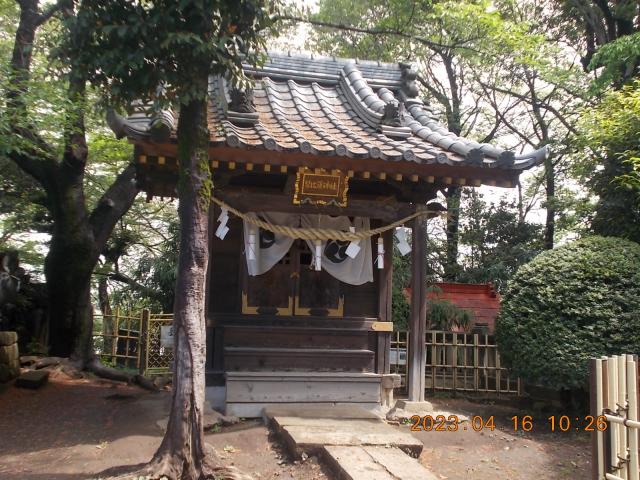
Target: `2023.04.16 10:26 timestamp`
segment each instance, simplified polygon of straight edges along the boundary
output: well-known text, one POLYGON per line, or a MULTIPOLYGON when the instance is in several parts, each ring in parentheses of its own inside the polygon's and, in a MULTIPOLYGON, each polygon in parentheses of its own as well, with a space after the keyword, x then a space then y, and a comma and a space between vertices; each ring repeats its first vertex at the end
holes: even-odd
MULTIPOLYGON (((429 415, 423 416, 414 415, 410 419, 410 426, 412 431, 454 432, 459 430, 480 432, 484 430, 494 431, 496 428, 494 416, 483 417, 479 416, 473 416, 469 420, 463 419, 456 415, 439 415, 433 416, 429 415)), ((552 432, 585 431, 604 431, 609 427, 604 416, 595 417, 590 415, 583 417, 571 417, 564 415, 547 417, 547 424, 552 432)), ((513 432, 519 431, 530 432, 534 429, 534 418, 529 415, 511 417, 513 432)), ((503 432, 509 428, 500 428, 503 432)))
MULTIPOLYGON (((608 424, 604 416, 598 416, 596 417, 589 415, 582 417, 572 417, 565 415, 560 416, 551 416, 547 417, 547 425, 552 432, 587 431, 587 432, 604 431, 608 429, 608 424)), ((529 432, 534 429, 534 420, 532 416, 526 415, 524 416, 515 416, 511 417, 514 431, 522 431, 529 432)))

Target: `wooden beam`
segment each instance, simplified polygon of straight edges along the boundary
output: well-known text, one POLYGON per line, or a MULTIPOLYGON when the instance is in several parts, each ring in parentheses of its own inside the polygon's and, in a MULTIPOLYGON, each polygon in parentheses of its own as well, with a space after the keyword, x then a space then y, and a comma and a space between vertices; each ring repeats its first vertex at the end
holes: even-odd
POLYGON ((399 220, 411 214, 415 208, 412 204, 394 201, 381 201, 373 199, 359 198, 349 198, 348 207, 301 205, 293 205, 291 195, 285 195, 279 192, 267 193, 244 188, 225 187, 216 189, 215 196, 242 212, 259 212, 270 211, 287 213, 310 214, 322 214, 334 216, 360 216, 379 219, 389 223, 399 220))
MULTIPOLYGON (((506 180, 515 181, 521 171, 508 169, 493 169, 470 165, 424 164, 402 160, 391 162, 381 159, 364 158, 359 159, 337 156, 322 156, 298 152, 276 151, 267 151, 258 148, 253 150, 226 146, 211 146, 209 149, 210 157, 222 162, 251 163, 255 165, 274 164, 296 168, 304 166, 312 168, 339 169, 344 172, 354 170, 356 165, 359 171, 380 172, 386 172, 388 178, 392 175, 400 174, 407 178, 416 173, 420 177, 434 176, 438 179, 447 178, 478 178, 485 184, 491 180, 502 181, 506 180)), ((136 145, 140 152, 148 156, 156 156, 177 157, 177 145, 170 143, 161 144, 142 142, 131 142, 136 145)))
POLYGON ((425 373, 426 353, 425 344, 426 322, 426 264, 425 260, 426 234, 426 216, 419 216, 412 221, 412 244, 411 259, 412 263, 411 270, 412 274, 411 287, 411 303, 409 345, 409 349, 407 357, 407 381, 409 401, 424 402, 425 384, 425 373))

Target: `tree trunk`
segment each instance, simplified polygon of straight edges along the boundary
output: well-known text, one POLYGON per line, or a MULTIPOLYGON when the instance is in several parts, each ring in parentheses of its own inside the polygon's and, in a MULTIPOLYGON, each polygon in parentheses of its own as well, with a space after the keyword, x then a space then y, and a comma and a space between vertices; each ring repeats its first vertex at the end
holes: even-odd
POLYGON ((51 351, 54 355, 74 357, 83 367, 92 360, 93 354, 91 341, 92 319, 89 297, 91 275, 100 253, 116 222, 130 207, 138 191, 133 179, 136 171, 132 165, 126 168, 104 194, 90 214, 85 201, 83 181, 88 153, 84 126, 85 94, 85 74, 74 65, 69 70, 65 121, 58 131, 64 138, 64 152, 60 159, 57 149, 50 145, 29 122, 30 112, 24 99, 29 87, 34 42, 38 28, 56 12, 65 6, 66 2, 52 3, 45 12, 40 12, 38 0, 21 0, 20 5, 20 21, 15 35, 9 82, 6 92, 7 115, 11 118, 12 134, 21 139, 20 148, 9 150, 7 154, 25 173, 35 177, 47 194, 47 206, 53 219, 53 229, 50 248, 45 261, 45 275, 48 293, 48 311, 51 351))
POLYGON ((544 249, 553 249, 554 245, 555 225, 556 202, 555 201, 555 188, 554 167, 552 159, 549 155, 545 160, 546 202, 546 216, 544 236, 544 249))
POLYGON ((51 355, 62 357, 72 357, 76 360, 88 360, 86 342, 92 326, 88 314, 88 305, 91 274, 99 255, 88 220, 81 183, 82 177, 75 182, 69 182, 56 170, 55 178, 51 183, 55 185, 48 189, 48 201, 54 222, 50 248, 45 260, 45 276, 47 285, 50 326, 51 355))
POLYGON ((459 222, 461 195, 462 191, 460 187, 452 186, 447 189, 446 195, 447 203, 447 228, 446 233, 447 239, 445 264, 443 277, 445 281, 455 281, 459 272, 458 258, 459 240, 459 222))
MULTIPOLYGON (((205 465, 205 452, 203 426, 203 410, 205 387, 205 284, 208 261, 208 215, 212 184, 208 158, 209 133, 207 128, 206 103, 204 99, 196 99, 181 107, 178 128, 178 151, 181 174, 179 185, 179 215, 181 235, 174 306, 174 348, 175 356, 172 406, 166 434, 150 465, 150 471, 155 477, 165 475, 172 479, 198 479, 204 477, 205 465)), ((200 92, 206 92, 206 74, 198 84, 200 92)))

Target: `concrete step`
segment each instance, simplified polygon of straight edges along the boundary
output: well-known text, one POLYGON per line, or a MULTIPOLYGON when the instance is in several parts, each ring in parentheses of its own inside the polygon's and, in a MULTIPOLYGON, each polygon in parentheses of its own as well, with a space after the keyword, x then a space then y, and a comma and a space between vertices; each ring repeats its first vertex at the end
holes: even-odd
POLYGON ((437 480, 435 476, 417 461, 396 448, 375 447, 367 446, 325 446, 323 459, 341 480, 437 480))

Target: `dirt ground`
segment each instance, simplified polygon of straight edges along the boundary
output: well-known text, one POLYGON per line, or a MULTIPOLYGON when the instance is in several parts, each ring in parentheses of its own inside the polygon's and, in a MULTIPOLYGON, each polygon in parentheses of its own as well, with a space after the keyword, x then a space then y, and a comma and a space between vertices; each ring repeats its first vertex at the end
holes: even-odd
MULTIPOLYGON (((0 393, 0 480, 81 480, 99 478, 101 472, 115 466, 140 464, 149 460, 161 441, 163 432, 155 422, 165 417, 169 399, 169 392, 149 393, 138 388, 99 380, 71 380, 59 376, 37 391, 25 390, 10 386, 0 393)), ((277 443, 270 440, 268 431, 259 421, 247 420, 217 432, 206 434, 206 442, 211 445, 227 465, 234 465, 257 480, 266 479, 295 480, 322 480, 327 478, 314 456, 303 463, 293 463, 286 459, 277 443)))
MULTIPOLYGON (((0 480, 67 480, 99 478, 102 471, 115 466, 139 464, 149 460, 162 439, 162 431, 155 422, 165 417, 169 398, 168 392, 152 393, 133 387, 95 379, 73 380, 58 375, 40 390, 33 391, 0 386, 0 480)), ((470 427, 465 431, 462 424, 457 432, 418 432, 414 433, 426 446, 419 460, 440 479, 579 480, 589 478, 589 436, 584 433, 549 433, 541 423, 530 433, 513 432, 510 416, 523 414, 522 409, 450 399, 437 399, 432 401, 436 409, 460 415, 489 417, 495 415, 495 431, 474 432, 470 427)), ((302 463, 290 462, 268 431, 259 421, 248 420, 214 433, 207 433, 206 440, 226 463, 236 466, 256 479, 319 480, 330 478, 313 457, 302 463)))
MULTIPOLYGON (((425 446, 419 460, 440 479, 499 480, 585 480, 590 478, 590 437, 574 419, 570 431, 552 433, 547 418, 551 415, 558 417, 566 412, 533 413, 517 406, 491 405, 457 399, 428 399, 434 404, 434 410, 450 415, 464 415, 471 420, 477 415, 476 428, 480 427, 480 418, 486 425, 490 416, 494 417, 494 431, 486 427, 481 431, 475 431, 469 422, 461 422, 457 431, 422 431, 413 433, 425 446), (513 415, 520 416, 531 415, 533 420, 532 431, 528 433, 521 430, 514 431, 513 415)), ((573 419, 577 418, 575 414, 568 414, 573 419)))

